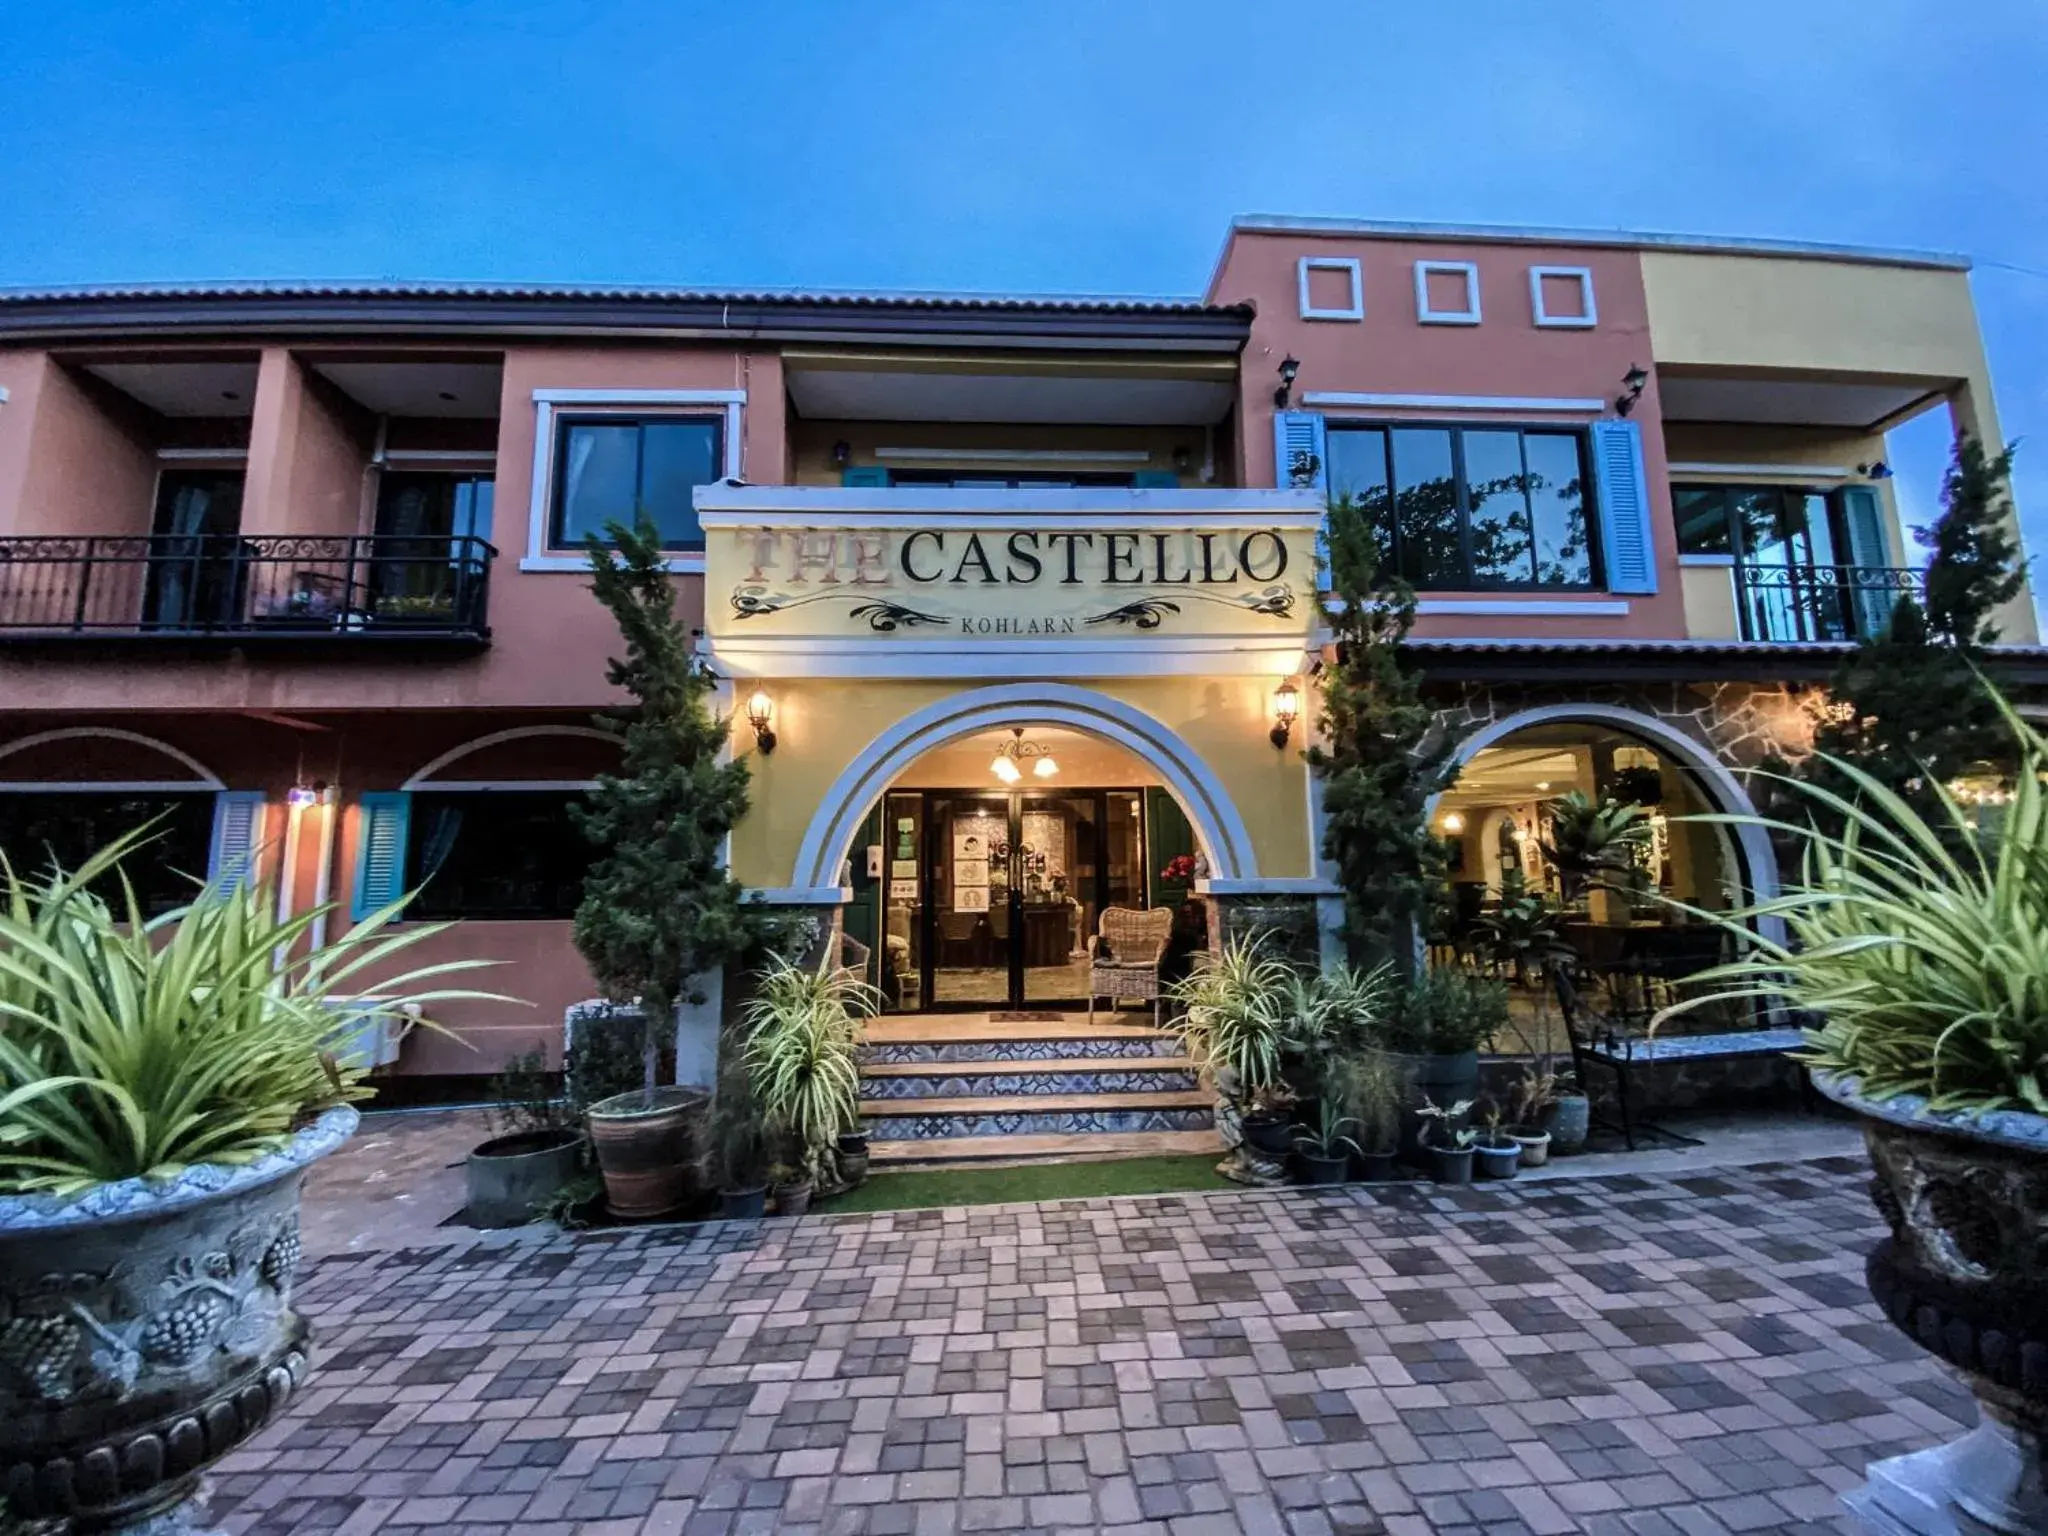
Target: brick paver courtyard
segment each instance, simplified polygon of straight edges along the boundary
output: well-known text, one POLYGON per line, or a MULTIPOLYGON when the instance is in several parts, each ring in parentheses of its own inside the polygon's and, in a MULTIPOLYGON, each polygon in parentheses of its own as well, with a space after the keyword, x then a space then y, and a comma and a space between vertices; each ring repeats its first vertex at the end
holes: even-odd
POLYGON ((287 1418, 220 1467, 214 1509, 227 1531, 256 1535, 425 1529, 475 1536, 638 1536, 642 1533, 987 1531, 1525 1533, 1849 1530, 1834 1500, 1870 1460, 1952 1436, 1975 1416, 1966 1393, 1879 1317, 1863 1290, 1861 1255, 1877 1234, 1860 1157, 1681 1174, 1584 1178, 1450 1192, 1425 1186, 1152 1198, 597 1233, 510 1242, 456 1234, 445 1247, 332 1255, 310 1266, 300 1297, 320 1330, 316 1375, 287 1418))

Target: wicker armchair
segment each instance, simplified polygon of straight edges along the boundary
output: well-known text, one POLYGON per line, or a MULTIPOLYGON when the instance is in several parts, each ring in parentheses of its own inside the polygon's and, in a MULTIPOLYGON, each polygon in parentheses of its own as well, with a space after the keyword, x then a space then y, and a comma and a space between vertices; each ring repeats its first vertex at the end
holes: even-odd
POLYGON ((1161 980, 1162 963, 1172 931, 1174 915, 1171 909, 1138 910, 1111 906, 1101 916, 1098 936, 1089 942, 1089 1020, 1092 1024, 1096 998, 1108 998, 1112 1013, 1121 1000, 1136 999, 1151 1002, 1155 1025, 1160 1022, 1161 980))

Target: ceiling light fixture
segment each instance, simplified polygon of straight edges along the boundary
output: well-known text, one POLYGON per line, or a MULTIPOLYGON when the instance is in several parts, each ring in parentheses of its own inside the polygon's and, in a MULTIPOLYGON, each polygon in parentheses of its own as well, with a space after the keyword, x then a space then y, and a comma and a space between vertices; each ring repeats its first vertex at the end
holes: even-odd
POLYGON ((1033 776, 1044 779, 1057 775, 1060 770, 1052 748, 1041 743, 1025 741, 1023 727, 1012 727, 1011 740, 1000 743, 990 769, 1004 784, 1014 784, 1024 776, 1019 762, 1030 761, 1033 776))

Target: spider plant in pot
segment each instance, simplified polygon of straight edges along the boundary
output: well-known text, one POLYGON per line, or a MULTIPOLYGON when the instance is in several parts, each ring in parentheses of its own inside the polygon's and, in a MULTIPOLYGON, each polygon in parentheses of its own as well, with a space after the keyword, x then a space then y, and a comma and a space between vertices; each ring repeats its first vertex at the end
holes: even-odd
POLYGON ((276 892, 231 870, 175 911, 147 918, 118 869, 124 858, 153 856, 139 833, 118 840, 72 869, 28 877, 0 861, 0 1504, 15 1521, 85 1531, 186 1529, 204 1470, 275 1416, 309 1373, 308 1325, 291 1306, 300 1253, 300 1189, 309 1166, 352 1134, 368 1061, 347 1047, 370 1016, 485 995, 420 985, 484 963, 460 960, 402 970, 405 950, 446 932, 449 924, 387 927, 403 906, 396 902, 322 945, 313 936, 335 913, 331 903, 279 920, 276 892))
POLYGON ((1287 1029, 1293 971, 1267 948, 1263 934, 1247 939, 1232 939, 1169 990, 1181 1011, 1177 1031, 1186 1056, 1213 1078, 1230 1111, 1238 1115, 1244 1144, 1267 1159, 1283 1158, 1292 1147, 1291 1117, 1282 1112, 1292 1097, 1283 1079, 1282 1042, 1287 1029))
POLYGON ((1471 1100, 1460 1100, 1446 1106, 1432 1100, 1424 1103, 1418 1112, 1423 1122, 1420 1144, 1429 1159, 1433 1179, 1439 1183, 1461 1185, 1471 1183, 1476 1133, 1462 1122, 1473 1106, 1471 1100))
POLYGON ((1325 1093, 1318 1098, 1314 1124, 1298 1124, 1293 1127, 1295 1150, 1301 1183, 1322 1186, 1344 1182, 1349 1172, 1352 1155, 1359 1150, 1359 1144, 1350 1133, 1357 1123, 1342 1113, 1342 1103, 1335 1094, 1325 1093))
POLYGON ((1474 1145, 1474 1171, 1481 1179, 1498 1180, 1511 1179, 1516 1176, 1522 1148, 1516 1139, 1502 1128, 1502 1110, 1492 1100, 1485 1100, 1483 1114, 1485 1129, 1477 1135, 1474 1145))
POLYGON ((856 973, 827 964, 810 967, 779 957, 753 977, 753 992, 739 1011, 745 1068, 777 1155, 778 1170, 771 1171, 779 1212, 796 1215, 809 1206, 814 1180, 840 1135, 859 1126, 859 1049, 863 1041, 860 1019, 875 1009, 880 995, 856 973))
POLYGON ((2048 1195, 2048 785, 2048 742, 2000 698, 2018 766, 2002 817, 1966 805, 1937 782, 1924 812, 1852 762, 1824 757, 1841 794, 1813 780, 1786 781, 1840 831, 1726 815, 1696 819, 1767 826, 1800 848, 1800 876, 1783 895, 1735 913, 1698 913, 1739 934, 1740 958, 1695 977, 1703 993, 1660 1013, 1654 1025, 1716 997, 1787 1004, 1809 1022, 1802 1057, 1822 1092, 1859 1115, 1875 1173, 1871 1193, 1889 1231, 1866 1261, 1870 1291, 1895 1324, 1964 1374, 1982 1409, 1979 1426, 1957 1442, 1877 1463, 1849 1502, 1874 1529, 2017 1532, 2048 1531, 2048 1195), (1783 922, 1786 939, 1748 927, 1769 918, 1783 922))

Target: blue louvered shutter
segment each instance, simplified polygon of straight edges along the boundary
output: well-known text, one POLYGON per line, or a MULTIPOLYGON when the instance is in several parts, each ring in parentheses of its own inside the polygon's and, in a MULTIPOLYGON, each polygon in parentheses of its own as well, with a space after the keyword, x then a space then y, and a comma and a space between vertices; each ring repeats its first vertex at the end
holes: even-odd
POLYGON ((847 488, 887 488, 890 484, 890 470, 881 466, 848 466, 841 470, 841 486, 847 488))
POLYGON ((1888 626, 1897 595, 1889 570, 1891 558, 1880 497, 1875 489, 1865 486, 1844 487, 1839 494, 1848 538, 1848 564, 1853 568, 1847 578, 1853 586, 1858 636, 1877 636, 1888 626))
POLYGON ((1615 593, 1650 595, 1657 591, 1656 557, 1639 424, 1625 419, 1594 422, 1591 437, 1603 554, 1608 590, 1615 593))
POLYGON ((266 796, 260 791, 224 791, 216 793, 207 872, 208 883, 218 882, 224 889, 235 890, 255 878, 266 796))
POLYGON ((1178 489, 1180 484, 1180 477, 1175 471, 1146 470, 1134 472, 1132 482, 1134 489, 1178 489))
POLYGON ((1320 412, 1276 411, 1274 418, 1276 485, 1281 488, 1327 490, 1327 463, 1325 421, 1320 412))
POLYGON ((398 900, 403 893, 411 795, 404 792, 364 793, 359 800, 359 832, 351 908, 352 920, 360 921, 398 900))

